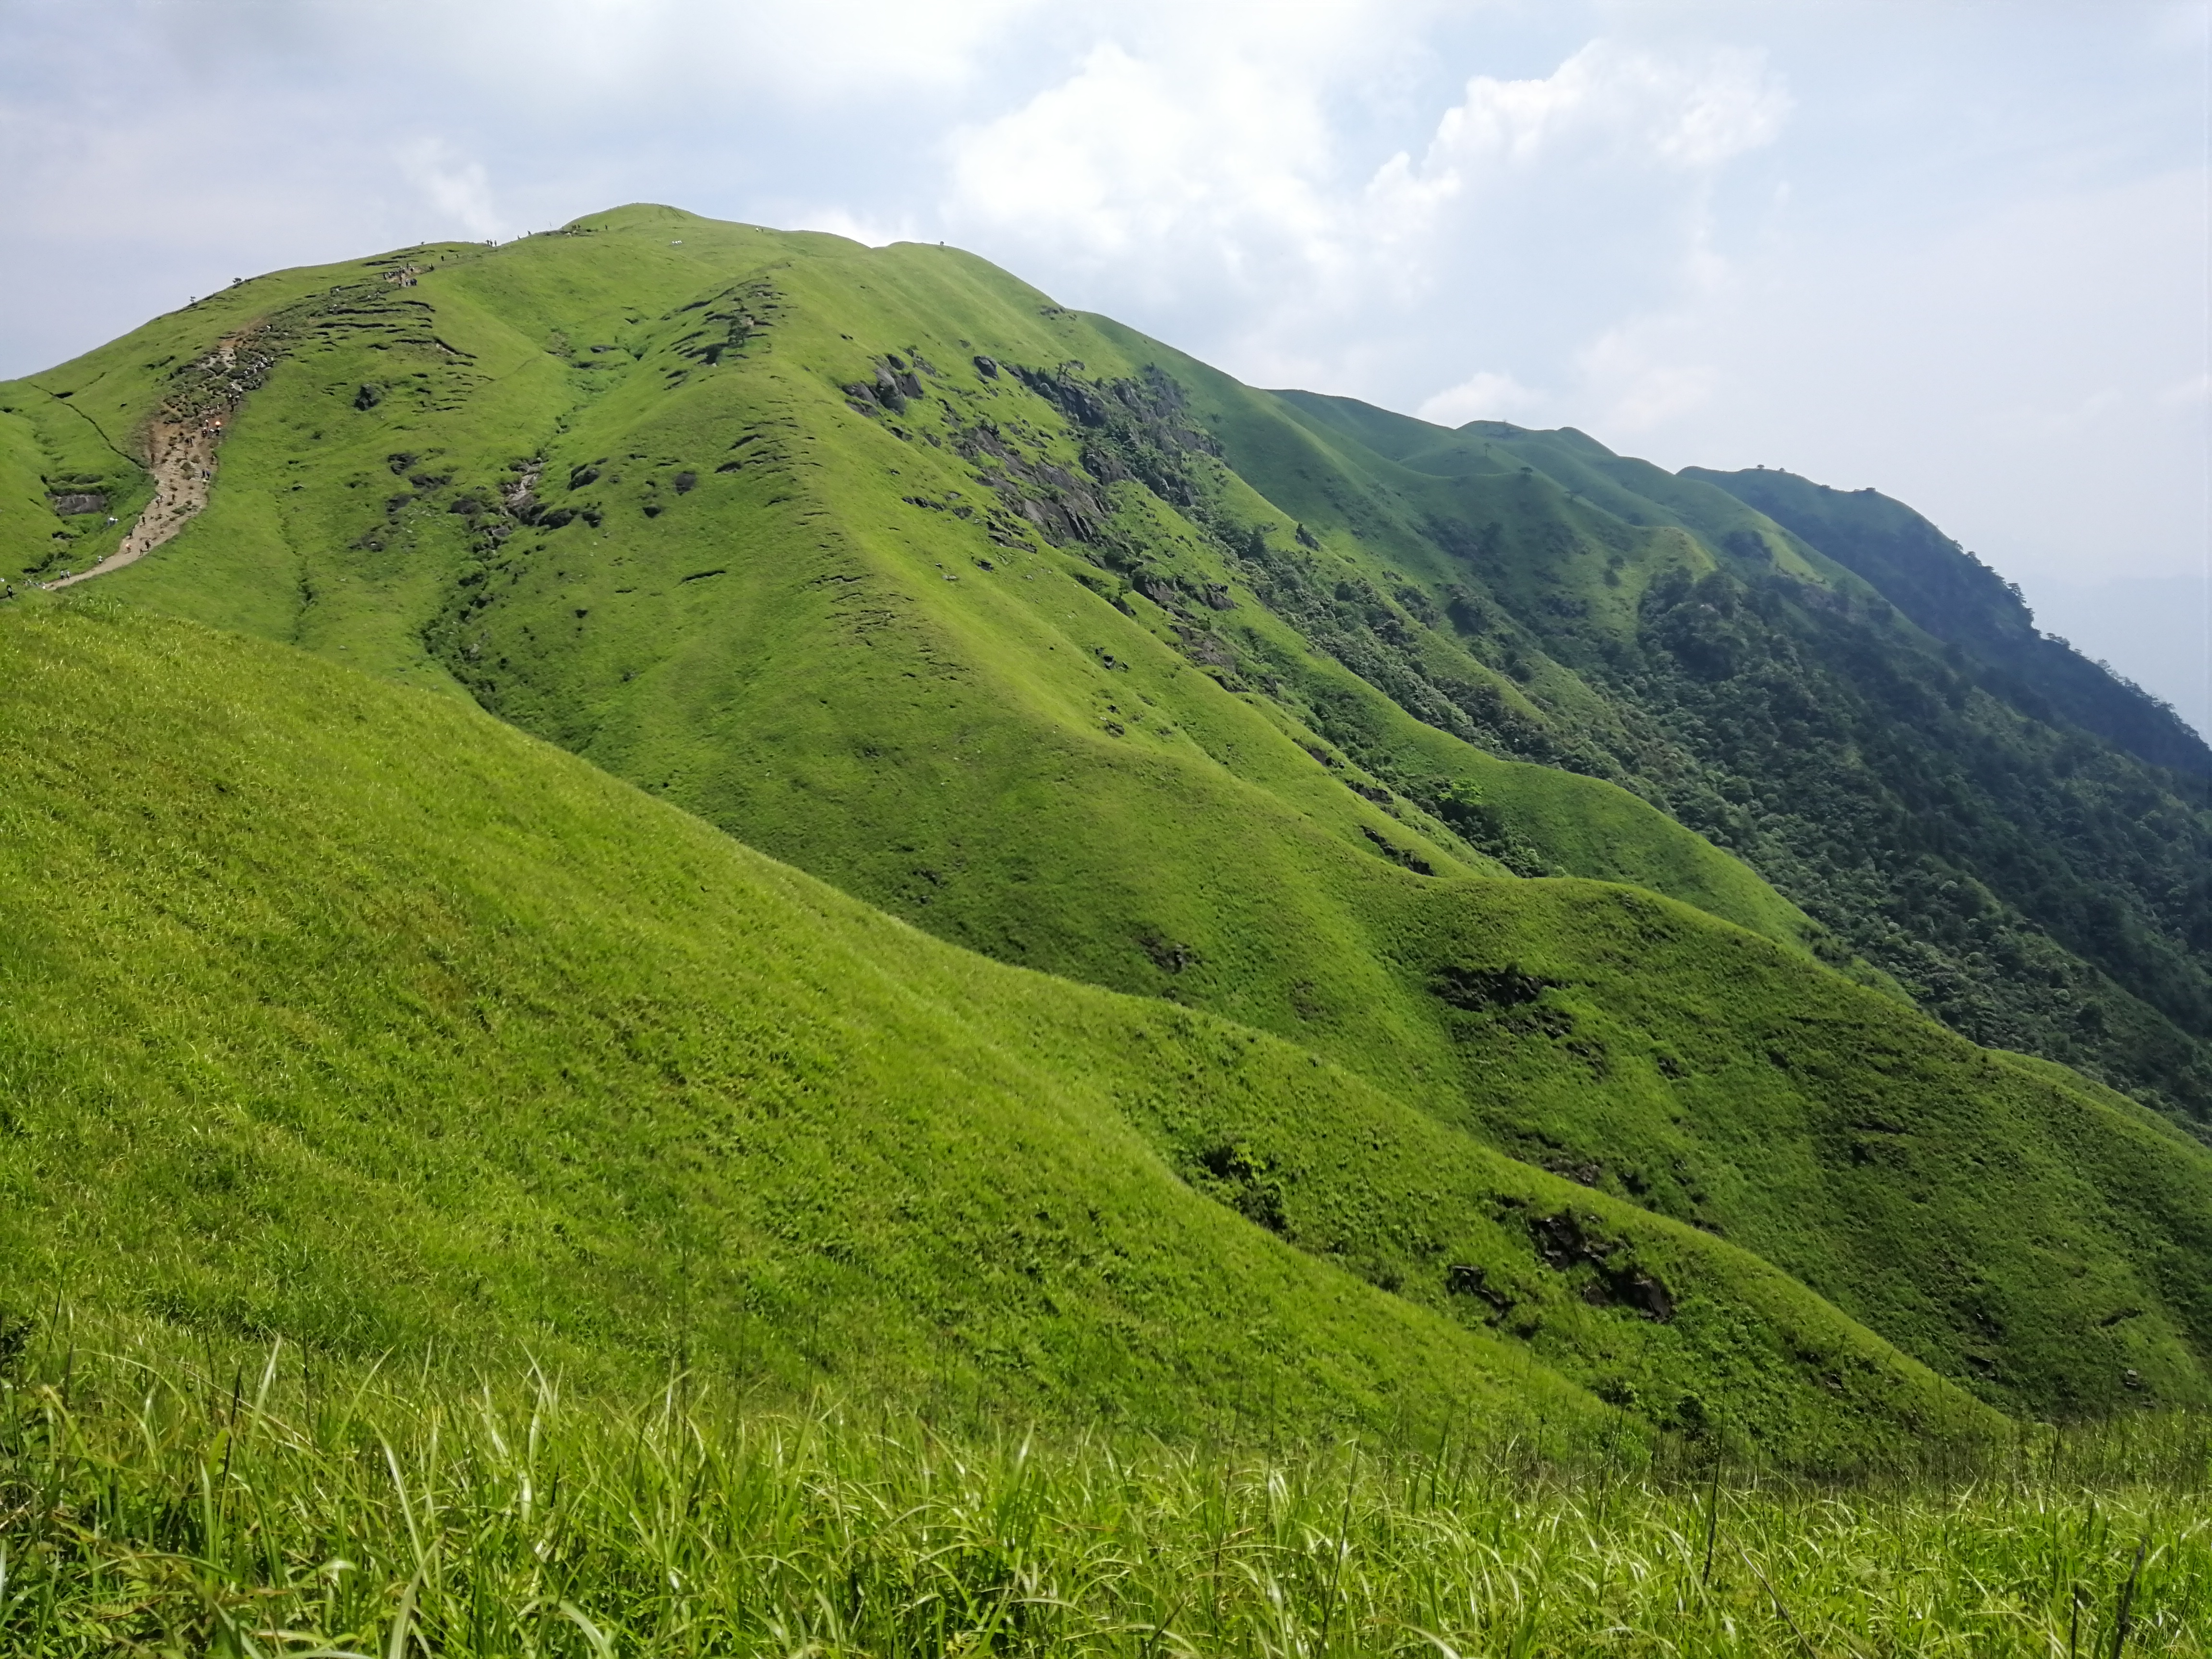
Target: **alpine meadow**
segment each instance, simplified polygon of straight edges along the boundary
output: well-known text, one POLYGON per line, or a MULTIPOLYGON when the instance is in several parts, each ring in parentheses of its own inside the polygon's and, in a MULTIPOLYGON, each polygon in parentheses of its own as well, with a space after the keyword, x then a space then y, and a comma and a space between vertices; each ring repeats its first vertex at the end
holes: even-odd
POLYGON ((953 248, 777 232, 637 204, 502 245, 441 244, 244 281, 0 394, 0 1650, 42 1654, 2173 1654, 2212 1648, 2212 749, 2169 708, 2036 627, 2016 588, 1901 502, 1770 470, 1667 472, 1568 429, 1435 425, 1336 397, 1257 390, 953 248))

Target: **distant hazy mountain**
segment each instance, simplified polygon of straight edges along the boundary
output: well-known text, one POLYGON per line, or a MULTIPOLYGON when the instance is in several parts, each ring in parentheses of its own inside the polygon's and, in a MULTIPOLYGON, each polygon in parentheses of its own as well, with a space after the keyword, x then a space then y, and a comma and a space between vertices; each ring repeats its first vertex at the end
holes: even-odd
POLYGON ((2212 585, 2202 575, 2122 579, 2091 583, 2037 582, 2030 596, 2043 630, 2066 639, 2087 657, 2112 664, 2117 672, 2168 703, 2202 735, 2212 736, 2212 585))

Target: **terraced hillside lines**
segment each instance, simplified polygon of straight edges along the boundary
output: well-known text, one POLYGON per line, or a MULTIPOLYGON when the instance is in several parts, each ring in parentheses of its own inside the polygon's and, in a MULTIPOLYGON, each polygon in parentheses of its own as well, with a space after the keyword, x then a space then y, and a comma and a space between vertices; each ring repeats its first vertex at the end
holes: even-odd
POLYGON ((0 961, 0 1244, 9 1317, 56 1284, 110 1328, 303 1344, 338 1360, 434 1346, 465 1367, 519 1352, 586 1379, 650 1377, 672 1359, 769 1389, 828 1383, 860 1398, 955 1399, 1185 1432, 1211 1425, 1407 1427, 1532 1413, 1599 1430, 1586 1383, 1657 1423, 1715 1431, 1808 1465, 1881 1456, 1911 1437, 1978 1434, 1994 1420, 1958 1391, 1743 1251, 1502 1158, 1299 1050, 1208 1016, 1002 968, 902 927, 453 700, 388 687, 285 649, 122 610, 96 598, 0 621, 0 838, 12 865, 0 902, 9 951, 0 961))
MULTIPOLYGON (((1427 1212, 1405 1183, 1477 1140, 1577 1183, 1590 1203, 1753 1251, 1923 1363, 2012 1410, 2075 1414, 2212 1392, 2209 1154, 2092 1083, 1994 1058, 1913 1010, 1906 993, 1966 1029, 2081 1062, 2187 1115, 2195 821, 2132 759, 1994 702, 1865 578, 1717 487, 1615 457, 1581 434, 1438 428, 1336 400, 1260 392, 942 247, 872 249, 632 207, 500 249, 414 259, 410 356, 337 331, 284 360, 239 412, 211 506, 183 536, 94 590, 304 646, 334 660, 469 696, 518 726, 933 934, 1006 962, 1235 1020, 1346 1068, 1449 1136, 1378 1188, 1380 1152, 1266 1118, 1267 1147, 1156 1138, 1188 1181, 1285 1235, 1503 1326, 1553 1271, 1616 1303, 1644 1269, 1561 1243, 1553 1268, 1459 1280, 1443 1224, 1401 1237, 1345 1218, 1427 1212)), ((158 352, 136 338, 41 378, 94 404, 158 352)), ((1670 1421, 1685 1383, 1641 1356, 1625 1371, 1573 1370, 1670 1421)), ((1180 1136, 1172 1099, 1126 1113, 1180 1136)), ((304 299, 355 268, 287 276, 304 299)))

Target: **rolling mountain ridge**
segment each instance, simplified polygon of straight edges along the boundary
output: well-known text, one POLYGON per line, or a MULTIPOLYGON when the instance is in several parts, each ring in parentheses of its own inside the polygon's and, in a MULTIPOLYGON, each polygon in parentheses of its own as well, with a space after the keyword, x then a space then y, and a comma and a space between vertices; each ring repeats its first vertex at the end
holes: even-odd
MULTIPOLYGON (((133 555, 0 621, 9 650, 15 834, 77 912, 20 913, 16 1045, 15 1257, 61 1259, 71 1210, 42 1185, 76 1117, 215 1114, 248 1160, 299 1158, 471 1228, 443 1152, 396 1176, 337 1125, 406 1094, 450 1098, 437 1121, 504 1127, 516 1204, 623 1217, 599 1254, 516 1255, 498 1330, 570 1329, 577 1353, 637 1350, 581 1315, 617 1257, 665 1322, 666 1246, 803 1288, 756 1324, 738 1289, 702 1290, 698 1340, 733 1364, 846 1369, 890 1385, 959 1358, 994 1387, 1065 1407, 1116 1327, 1088 1288, 1048 1314, 1010 1268, 953 1309, 937 1289, 1035 1231, 1009 1209, 953 1224, 888 1201, 944 1205, 909 1139, 1002 1105, 1024 1153, 944 1164, 957 1192, 1036 1185, 1050 1231, 1083 1202, 1106 1237, 1152 1212, 1179 1218, 1130 1292, 1158 1330, 1097 1393, 1135 1416, 1186 1422, 1237 1373, 1274 1368, 1285 1412, 1359 1416, 1383 1398, 1495 1393, 1518 1354, 1565 1401, 1604 1401, 1683 1432, 1723 1417, 1765 1445, 1824 1455, 1979 1409, 2068 1415, 2212 1394, 2212 823, 2202 803, 2212 757, 2171 714, 2033 631, 1998 580, 1897 504, 1769 473, 1668 475, 1570 432, 1437 428, 1335 398, 1260 392, 951 250, 779 234, 640 206, 499 248, 446 246, 257 279, 0 393, 0 553, 27 583, 133 555), (160 1018, 94 1020, 145 972, 65 941, 121 936, 129 907, 95 871, 154 867, 180 844, 279 918, 343 874, 325 945, 265 982, 259 953, 298 920, 174 956, 199 1000, 173 1030, 264 1030, 219 1077, 143 1045, 160 1018), (741 1188, 771 1207, 839 1121, 884 1175, 823 1176, 902 1267, 884 1314, 859 1276, 773 1266, 827 1233, 745 1218, 741 1188), (560 1032, 642 1023, 678 1049, 743 1010, 767 1062, 724 1062, 708 1084, 641 1047, 583 1086, 560 1032), (186 842, 135 768, 200 781, 254 753, 229 719, 286 732, 262 807, 198 793, 186 842), (1294 1364, 1164 1310, 1201 1305, 1194 1271, 1237 1305, 1328 1304, 1294 1364), (945 1037, 866 1012, 859 964, 885 952, 944 980, 945 1037), (815 1005, 880 1066, 775 1053, 776 998, 819 951, 815 1005), (445 949, 473 952, 481 1031, 415 1024, 445 949), (757 1112, 796 1075, 832 1115, 810 1127, 714 1139, 714 1114, 757 1112), (662 899, 635 842, 700 876, 646 941, 611 943, 662 899), (586 921, 603 936, 547 984, 528 939, 586 921), (714 918, 755 888, 811 895, 773 924, 714 918), (678 1165, 709 1144, 720 1173, 690 1182, 626 1161, 636 1135, 678 1165), (412 902, 488 852, 470 906, 412 902), (593 1196, 532 1150, 560 1122, 593 1196), (311 715, 356 698, 403 740, 311 715), (405 858, 378 853, 387 811, 416 824, 405 858), (648 1131, 635 1103, 671 1088, 684 1103, 648 1131), (520 903, 569 865, 568 909, 520 903), (471 702, 659 804, 481 719, 471 702), (254 811, 295 860, 256 864, 254 811), (836 1311, 829 1339, 793 1336, 806 1303, 836 1311), (380 1015, 331 1017, 340 982, 380 1015)), ((443 1328, 458 1279, 341 1315, 300 1300, 319 1252, 225 1259, 181 1224, 109 1289, 137 1316, 305 1331, 366 1351, 443 1328)))

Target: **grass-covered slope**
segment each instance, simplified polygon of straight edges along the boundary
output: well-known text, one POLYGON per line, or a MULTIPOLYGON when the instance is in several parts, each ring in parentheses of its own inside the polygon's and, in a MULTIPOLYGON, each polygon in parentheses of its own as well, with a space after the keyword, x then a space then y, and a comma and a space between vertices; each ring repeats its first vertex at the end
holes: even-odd
POLYGON ((1544 433, 1483 422, 1451 432, 1340 399, 1282 394, 1309 441, 1235 432, 1228 453, 1239 471, 1304 514, 1404 544, 1456 550, 1453 626, 1475 652, 1524 679, 1541 704, 1540 730, 1500 722, 1498 744, 1615 778, 1730 848, 1938 1017, 1978 1041, 2060 1060, 2126 1088, 2200 1129, 2212 1121, 2212 821, 2197 772, 2208 757, 2171 713, 2034 629, 2015 592, 1910 511, 1871 492, 1838 493, 1774 472, 1668 474, 1571 431, 1544 433))
POLYGON ((20 1659, 115 1653, 265 1653, 706 1659, 809 1652, 913 1659, 984 1652, 1143 1659, 1170 1651, 1237 1659, 1449 1653, 1725 1659, 1874 1653, 1954 1659, 2036 1654, 2200 1659, 2212 1650, 2212 1448, 2201 1415, 2019 1436, 1989 1456, 1928 1446, 1923 1479, 1832 1484, 1723 1468, 1702 1444, 1655 1466, 1625 1437, 1580 1439, 1567 1425, 1502 1439, 1479 1420, 1405 1446, 1164 1444, 1114 1432, 1074 1436, 946 1413, 773 1412, 687 1377, 626 1408, 557 1390, 387 1373, 380 1388, 333 1388, 289 1348, 237 1374, 204 1363, 106 1364, 39 1343, 0 1387, 0 1481, 32 1499, 13 1515, 0 1643, 20 1659), (46 1432, 50 1401, 69 1387, 67 1433, 46 1432))
MULTIPOLYGON (((14 618, 5 632, 8 896, 6 1256, 25 1313, 46 1290, 235 1334, 283 1334, 340 1351, 501 1339, 605 1365, 691 1352, 720 1366, 894 1387, 936 1372, 1040 1401, 1183 1423, 1240 1401, 1255 1414, 1421 1413, 1517 1373, 1498 1348, 1403 1304, 1522 1338, 1548 1365, 1663 1423, 1729 1425, 1798 1457, 1859 1449, 1899 1423, 1972 1419, 1893 1351, 1742 1252, 1520 1164, 1255 1033, 984 963, 890 922, 471 713, 241 641, 82 605, 14 618), (1304 1268, 1239 1215, 1363 1279, 1304 1268)), ((1693 1196, 1716 1213, 1784 1224, 1806 1259, 1935 1354, 1962 1317, 1993 1335, 1970 1356, 2008 1395, 2093 1405, 2130 1360, 2160 1398, 2193 1396, 2191 1207, 2159 1131, 2047 1081, 2014 1089, 2018 1111, 2073 1123, 2074 1193, 2035 1166, 2051 1126, 1989 1122, 1992 1091, 1965 1045, 1923 1026, 1925 1054, 1901 1054, 1887 998, 1826 1023, 1794 1012, 1787 980, 1820 973, 1747 933, 1717 960, 1694 912, 1578 884, 1544 884, 1537 912, 1498 907, 1515 886, 1468 884, 1463 911, 1404 917, 1407 948, 1449 959, 1480 935, 1538 975, 1614 960, 1608 980, 1465 1017, 1500 1099, 1531 1102, 1526 1120, 1496 1123, 1651 1197, 1717 1118, 1690 1111, 1672 1164, 1621 1159, 1656 1115, 1592 1115, 1592 1064, 1739 1102, 1731 1188, 1693 1196), (1827 1189, 1775 1054, 1736 1055, 1746 1011, 1712 1000, 1718 984, 1770 1018, 1794 1068, 1922 1070, 1924 1094, 1856 1090, 1896 1121, 1809 1126, 1850 1139, 1862 1178, 1827 1189), (1993 1127, 2022 1144, 1978 1194, 1936 1186, 1993 1127), (1956 1285, 1911 1270, 1929 1213, 1956 1229, 1935 1266, 1956 1285), (2118 1181, 2154 1201, 2130 1217, 2081 1189, 2118 1181), (1675 1042, 1640 1054, 1637 1012, 1675 1042), (2087 1354, 2066 1349, 2090 1322, 2112 1332, 2087 1354), (2099 1234, 2134 1228, 2135 1266, 2099 1234), (2022 1218, 2022 1191, 2065 1207, 2022 1218), (1565 1029, 1577 1070, 1553 1060, 1565 1029)))
MULTIPOLYGON (((189 393, 211 340, 246 341, 265 371, 235 397, 211 507, 178 538, 100 589, 473 696, 494 711, 872 903, 996 957, 1212 1011, 1319 1052, 1439 1125, 1402 1160, 1255 1095, 1235 1122, 1132 1107, 1191 1175, 1307 1243, 1411 1283, 1453 1266, 1393 1237, 1419 1173, 1471 1133, 1604 1194, 1755 1250, 1917 1357, 2017 1408, 2085 1411, 2137 1396, 2197 1397, 2212 1348, 2206 1154, 2095 1089, 2002 1065, 1912 1012, 1849 948, 1909 968, 1934 949, 2039 1015, 2098 972, 1939 862, 1897 871, 1866 851, 1935 833, 1925 802, 1890 794, 1900 738, 1838 662, 1948 708, 1941 653, 1907 623, 1879 637, 1865 581, 1717 488, 1620 459, 1580 435, 1442 430, 1334 402, 1256 392, 951 250, 791 236, 633 208, 498 250, 443 249, 252 283, 0 397, 58 403, 118 434, 189 393), (1820 898, 1832 932, 1677 818, 1699 823, 1820 898)), ((2143 1000, 2112 991, 2111 1027, 2070 1057, 2108 1056, 2122 1037, 2185 1080, 2191 1039, 2143 1000)), ((1508 1276, 1466 1292, 1505 1322, 1524 1304, 1508 1276)), ((1964 756, 1987 725, 1974 704, 1936 735, 1964 756)))
POLYGON ((1974 1431, 1979 1407, 1746 1252, 1500 1157, 1312 1056, 1206 1016, 1000 967, 909 929, 453 701, 390 687, 292 652, 92 601, 0 620, 0 1253, 13 1321, 54 1301, 221 1337, 286 1337, 343 1358, 433 1346, 477 1364, 520 1354, 617 1379, 678 1362, 792 1389, 823 1381, 863 1397, 974 1399, 1167 1428, 1339 1422, 1437 1425, 1450 1413, 1587 1415, 1593 1388, 1656 1422, 1730 1431, 1802 1461, 1874 1453, 1908 1435, 1974 1431))

